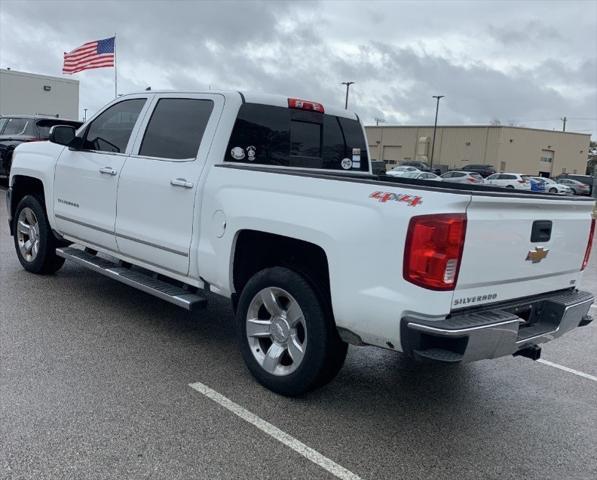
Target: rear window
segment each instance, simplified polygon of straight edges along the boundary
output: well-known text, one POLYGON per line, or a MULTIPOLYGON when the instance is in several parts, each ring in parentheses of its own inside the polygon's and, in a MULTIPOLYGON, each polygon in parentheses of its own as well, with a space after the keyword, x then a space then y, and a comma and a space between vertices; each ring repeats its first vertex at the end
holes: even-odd
POLYGON ((353 171, 368 171, 369 167, 365 139, 360 123, 355 120, 320 113, 266 105, 248 103, 241 107, 227 148, 225 160, 238 163, 353 171))

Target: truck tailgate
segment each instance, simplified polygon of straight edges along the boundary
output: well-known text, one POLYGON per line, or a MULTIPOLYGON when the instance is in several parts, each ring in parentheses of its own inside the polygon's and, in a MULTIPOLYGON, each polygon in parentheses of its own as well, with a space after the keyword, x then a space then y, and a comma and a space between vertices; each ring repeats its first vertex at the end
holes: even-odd
POLYGON ((547 199, 543 197, 527 198, 503 195, 489 196, 473 195, 467 210, 467 227, 464 251, 453 302, 454 309, 507 300, 573 287, 577 284, 581 275, 580 271, 587 245, 594 202, 584 200, 562 199, 547 199))

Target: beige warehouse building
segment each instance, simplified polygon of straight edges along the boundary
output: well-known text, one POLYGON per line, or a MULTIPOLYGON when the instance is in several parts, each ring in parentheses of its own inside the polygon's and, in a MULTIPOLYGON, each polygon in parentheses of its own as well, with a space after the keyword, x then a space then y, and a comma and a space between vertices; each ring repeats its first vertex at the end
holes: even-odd
MULTIPOLYGON (((590 136, 586 134, 506 126, 442 126, 437 128, 433 166, 444 169, 457 169, 470 164, 492 164, 496 170, 547 176, 554 176, 564 173, 575 173, 584 174, 586 170, 590 136)), ((387 169, 405 160, 421 160, 429 162, 431 156, 433 133, 433 126, 367 126, 366 130, 371 157, 376 160, 384 160, 387 169)))

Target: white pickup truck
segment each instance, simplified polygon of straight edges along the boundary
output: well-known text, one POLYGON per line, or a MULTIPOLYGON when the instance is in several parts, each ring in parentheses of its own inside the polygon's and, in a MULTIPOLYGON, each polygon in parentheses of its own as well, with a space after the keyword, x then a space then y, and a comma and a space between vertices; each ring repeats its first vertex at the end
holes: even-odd
POLYGON ((232 299, 241 351, 250 372, 265 386, 284 395, 297 395, 329 382, 343 366, 348 344, 373 345, 406 353, 420 360, 456 363, 516 354, 538 359, 541 344, 592 321, 588 313, 594 296, 577 289, 588 260, 595 223, 592 200, 503 190, 495 187, 450 184, 372 175, 365 133, 355 113, 325 108, 319 103, 292 98, 214 91, 203 93, 146 92, 119 97, 79 128, 55 126, 48 142, 23 144, 15 150, 8 193, 10 226, 18 257, 26 271, 49 274, 57 271, 66 259, 190 310, 204 307, 207 291, 232 299))

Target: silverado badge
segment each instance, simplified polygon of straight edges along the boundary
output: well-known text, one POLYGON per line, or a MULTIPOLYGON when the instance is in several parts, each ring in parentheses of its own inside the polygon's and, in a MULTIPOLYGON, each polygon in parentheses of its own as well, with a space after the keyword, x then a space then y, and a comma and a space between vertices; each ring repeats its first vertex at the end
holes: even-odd
POLYGON ((542 247, 537 247, 533 250, 530 250, 527 255, 526 260, 529 261, 529 259, 533 263, 538 263, 542 260, 548 255, 549 251, 550 250, 542 247))

